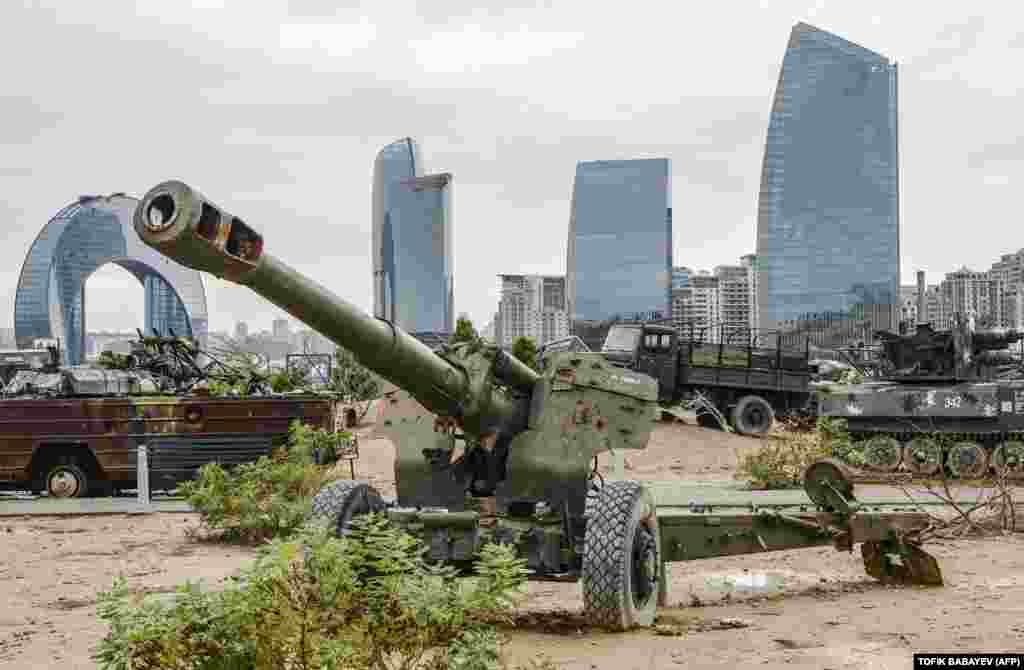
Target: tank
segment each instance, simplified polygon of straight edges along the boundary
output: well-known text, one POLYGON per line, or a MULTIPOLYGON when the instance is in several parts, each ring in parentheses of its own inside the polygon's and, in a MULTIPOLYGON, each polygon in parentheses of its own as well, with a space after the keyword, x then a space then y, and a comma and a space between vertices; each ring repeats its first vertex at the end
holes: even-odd
POLYGON ((873 358, 861 348, 849 360, 862 371, 869 381, 852 385, 822 384, 817 387, 818 416, 844 418, 855 445, 863 449, 868 468, 889 473, 902 470, 925 476, 945 475, 968 478, 997 474, 1019 479, 1024 473, 1024 380, 1020 357, 1009 348, 1024 339, 1024 332, 1000 329, 976 329, 973 320, 959 319, 951 329, 938 331, 927 324, 919 324, 913 333, 902 335, 883 330, 876 333, 880 343, 873 358))

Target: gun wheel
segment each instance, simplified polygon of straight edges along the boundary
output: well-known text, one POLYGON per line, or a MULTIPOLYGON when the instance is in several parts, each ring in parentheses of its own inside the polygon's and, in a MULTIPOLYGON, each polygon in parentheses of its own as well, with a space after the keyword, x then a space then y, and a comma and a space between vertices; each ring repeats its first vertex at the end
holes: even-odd
POLYGON ((844 509, 847 502, 854 501, 854 487, 852 475, 847 467, 838 460, 829 458, 816 461, 807 468, 804 475, 804 489, 808 496, 814 504, 824 509, 837 510, 844 509), (837 493, 843 497, 837 500, 837 493))
POLYGON ((608 482, 592 501, 588 512, 582 569, 582 583, 585 613, 593 623, 619 630, 653 625, 657 604, 665 598, 665 578, 656 508, 649 490, 634 481, 608 482))
POLYGON ((335 535, 341 537, 351 533, 351 522, 355 517, 381 511, 386 507, 377 490, 364 481, 341 480, 329 484, 323 487, 312 500, 310 519, 326 519, 335 535))

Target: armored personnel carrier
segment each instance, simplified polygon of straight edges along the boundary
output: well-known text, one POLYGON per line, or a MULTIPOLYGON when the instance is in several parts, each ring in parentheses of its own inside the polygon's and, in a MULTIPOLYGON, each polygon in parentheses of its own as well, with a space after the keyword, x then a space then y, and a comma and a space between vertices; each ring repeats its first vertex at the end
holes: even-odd
POLYGON ((866 382, 850 385, 820 385, 817 390, 818 416, 844 418, 855 445, 862 448, 869 468, 890 473, 901 468, 922 476, 935 476, 944 468, 949 476, 968 478, 982 477, 992 472, 1016 479, 1024 475, 1024 376, 1020 356, 1009 348, 1024 339, 1024 333, 999 329, 976 329, 973 320, 959 319, 950 330, 935 331, 927 324, 919 324, 914 333, 901 335, 882 330, 875 334, 882 341, 872 357, 861 351, 849 360, 865 373, 866 382))
POLYGON ((395 445, 396 500, 386 500, 367 482, 344 480, 326 485, 312 501, 311 516, 325 519, 337 535, 347 534, 355 516, 377 512, 425 543, 431 560, 469 569, 485 542, 509 545, 526 563, 531 579, 581 582, 586 613, 597 623, 620 629, 653 624, 657 605, 667 598, 665 562, 832 544, 844 551, 859 543, 868 573, 879 578, 941 585, 941 573, 935 560, 920 548, 917 532, 929 525, 926 513, 867 509, 854 501, 852 484, 842 464, 824 460, 812 464, 805 475, 805 491, 818 510, 795 504, 788 513, 755 509, 711 512, 703 507, 671 511, 655 504, 650 488, 638 481, 604 481, 597 469, 597 454, 615 449, 646 449, 658 412, 658 381, 644 373, 613 366, 602 354, 571 350, 551 351, 539 373, 497 347, 476 339, 431 349, 390 322, 365 313, 267 252, 261 235, 184 183, 170 180, 151 189, 135 212, 134 228, 143 242, 179 263, 247 287, 348 350, 361 363, 397 386, 379 420, 395 445))
POLYGON ((0 488, 45 492, 52 497, 74 498, 136 488, 137 446, 148 445, 151 456, 150 482, 153 489, 172 489, 195 474, 203 463, 235 464, 252 461, 286 444, 292 421, 332 430, 337 401, 321 395, 273 395, 263 377, 234 369, 203 352, 190 339, 171 336, 143 336, 141 332, 130 354, 103 357, 103 366, 59 366, 59 353, 53 348, 48 360, 39 360, 29 369, 19 369, 4 387, 0 405, 0 488), (242 397, 211 397, 201 384, 210 381, 231 381, 246 389, 242 397))

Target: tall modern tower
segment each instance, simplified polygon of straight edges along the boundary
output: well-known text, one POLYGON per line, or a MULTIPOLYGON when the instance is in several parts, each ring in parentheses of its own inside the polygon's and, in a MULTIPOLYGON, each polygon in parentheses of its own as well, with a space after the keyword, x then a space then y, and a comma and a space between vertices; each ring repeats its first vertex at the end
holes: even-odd
POLYGON ((618 316, 657 312, 667 319, 671 315, 670 302, 672 263, 671 174, 669 159, 630 160, 579 162, 577 166, 572 198, 567 257, 566 298, 571 322, 599 322, 618 316))
POLYGON ((448 173, 424 176, 417 145, 410 137, 388 144, 378 155, 374 167, 373 202, 374 315, 391 321, 410 333, 454 333, 452 207, 452 175, 448 173))
POLYGON ((898 308, 899 284, 899 213, 897 123, 897 65, 881 55, 802 22, 791 31, 772 106, 763 163, 757 225, 758 297, 761 328, 775 329, 814 314, 839 313, 870 321, 872 328, 892 328, 898 308))

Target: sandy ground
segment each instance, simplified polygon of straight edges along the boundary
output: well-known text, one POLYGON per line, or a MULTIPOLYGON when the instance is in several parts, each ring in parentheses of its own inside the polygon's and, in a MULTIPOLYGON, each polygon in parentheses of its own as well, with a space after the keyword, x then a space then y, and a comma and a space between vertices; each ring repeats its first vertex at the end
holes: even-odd
MULTIPOLYGON (((670 565, 670 607, 662 610, 657 629, 615 635, 585 629, 580 618, 581 596, 577 584, 530 583, 516 629, 507 629, 509 661, 522 664, 544 653, 562 669, 609 669, 776 667, 906 669, 914 651, 1024 652, 1024 544, 1019 536, 933 544, 930 548, 942 564, 947 584, 937 589, 884 587, 865 576, 858 554, 842 554, 830 549, 813 549, 670 565)), ((53 517, 11 517, 0 520, 4 557, 0 572, 0 668, 92 669, 91 649, 106 631, 95 615, 95 591, 109 588, 116 574, 124 574, 134 589, 151 592, 169 591, 182 581, 202 579, 212 587, 252 558, 252 550, 190 541, 185 533, 198 519, 189 514, 158 514, 146 516, 53 517)), ((627 454, 626 470, 629 478, 732 481, 737 451, 757 448, 753 440, 686 425, 662 425, 647 451, 627 454)), ((356 474, 377 484, 387 496, 393 493, 391 444, 384 440, 364 439, 356 474)))

